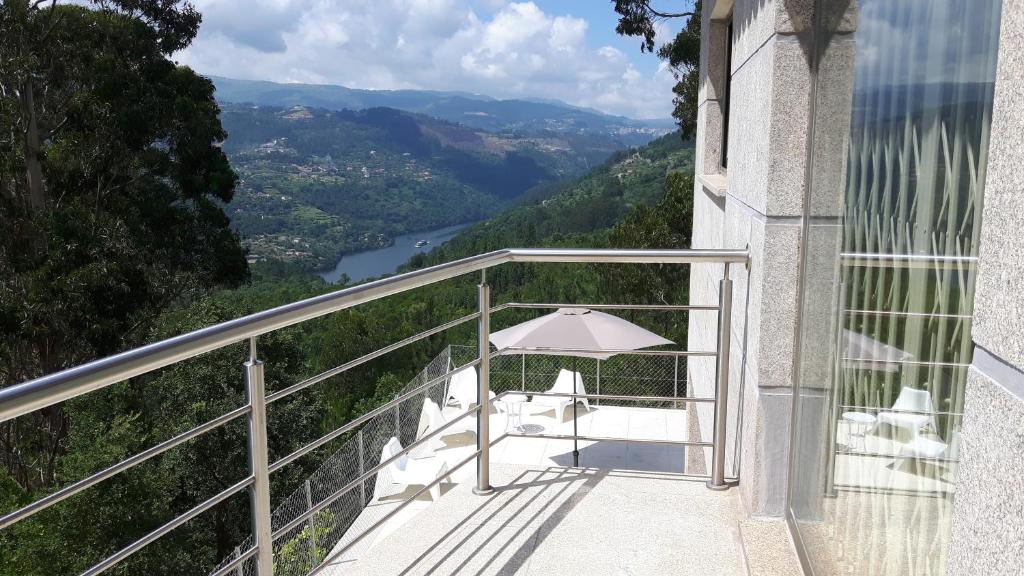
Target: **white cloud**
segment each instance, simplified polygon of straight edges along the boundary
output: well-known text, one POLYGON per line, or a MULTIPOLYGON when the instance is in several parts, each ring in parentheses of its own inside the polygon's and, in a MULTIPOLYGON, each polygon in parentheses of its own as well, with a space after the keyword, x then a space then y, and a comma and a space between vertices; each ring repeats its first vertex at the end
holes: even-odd
POLYGON ((640 73, 623 52, 607 45, 593 50, 587 45, 588 22, 578 17, 548 15, 534 3, 469 0, 195 0, 205 18, 198 39, 176 58, 203 73, 239 78, 294 82, 334 83, 357 88, 389 89, 410 88, 471 91, 503 98, 529 97, 556 98, 570 103, 634 117, 667 117, 671 107, 672 76, 663 68, 653 75, 640 73), (474 9, 487 4, 494 14, 483 18, 474 9))

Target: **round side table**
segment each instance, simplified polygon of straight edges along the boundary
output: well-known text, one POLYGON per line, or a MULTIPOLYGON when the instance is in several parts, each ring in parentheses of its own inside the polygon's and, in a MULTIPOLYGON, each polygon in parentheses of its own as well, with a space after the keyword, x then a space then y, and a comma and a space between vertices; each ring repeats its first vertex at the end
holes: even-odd
POLYGON ((866 451, 866 435, 876 423, 876 416, 861 412, 851 411, 842 413, 842 420, 847 423, 850 431, 849 434, 851 440, 849 448, 856 449, 855 443, 857 438, 860 438, 861 449, 866 451))

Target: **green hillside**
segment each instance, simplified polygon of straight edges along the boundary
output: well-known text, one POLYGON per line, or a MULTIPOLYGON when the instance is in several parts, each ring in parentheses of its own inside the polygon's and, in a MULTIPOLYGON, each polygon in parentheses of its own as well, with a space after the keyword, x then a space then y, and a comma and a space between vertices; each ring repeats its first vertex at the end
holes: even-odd
POLYGON ((607 244, 609 231, 632 211, 654 206, 666 196, 666 176, 673 173, 693 174, 693 143, 682 141, 677 132, 662 137, 643 147, 617 153, 595 169, 571 181, 539 186, 525 193, 522 205, 504 212, 489 220, 466 229, 450 241, 428 253, 416 256, 409 264, 414 267, 430 265, 500 248, 557 245, 603 246, 607 244))
POLYGON ((423 116, 383 108, 335 111, 300 107, 285 108, 226 105, 221 115, 229 136, 223 147, 242 180, 228 214, 250 252, 250 261, 273 260, 293 261, 312 271, 333 265, 342 253, 387 246, 395 235, 485 219, 516 201, 529 188, 578 175, 616 151, 615 146, 603 140, 580 135, 561 137, 525 137, 501 136, 423 116))

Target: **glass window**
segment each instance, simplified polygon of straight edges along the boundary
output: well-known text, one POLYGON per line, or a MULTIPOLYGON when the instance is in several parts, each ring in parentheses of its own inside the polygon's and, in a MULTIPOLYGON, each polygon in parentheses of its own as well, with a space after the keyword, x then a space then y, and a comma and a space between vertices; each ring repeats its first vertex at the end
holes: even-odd
POLYGON ((816 80, 810 186, 806 203, 799 359, 789 497, 789 521, 795 526, 801 552, 816 574, 944 574, 959 448, 959 427, 972 344, 970 335, 976 260, 993 93, 1000 7, 999 0, 852 0, 845 2, 819 0, 815 36, 816 80))

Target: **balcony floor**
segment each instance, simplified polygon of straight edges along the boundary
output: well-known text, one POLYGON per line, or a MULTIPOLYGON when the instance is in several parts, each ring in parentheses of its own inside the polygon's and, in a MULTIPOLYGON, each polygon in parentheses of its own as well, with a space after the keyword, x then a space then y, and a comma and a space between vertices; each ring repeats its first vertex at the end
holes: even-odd
MULTIPOLYGON (((563 470, 562 475, 603 473, 613 469, 663 473, 659 478, 669 478, 706 491, 703 482, 679 479, 684 470, 684 446, 630 443, 623 441, 579 442, 581 467, 591 469, 585 472, 564 470, 572 464, 573 440, 559 439, 507 437, 491 447, 492 466, 507 470, 534 471, 563 470)), ((632 440, 681 440, 685 438, 687 412, 683 410, 595 405, 589 411, 579 406, 578 434, 632 440)), ((357 563, 360 558, 378 555, 378 546, 396 532, 406 534, 418 516, 435 507, 428 494, 423 494, 350 548, 325 574, 348 574, 345 568, 357 563)), ((369 504, 334 549, 346 545, 358 534, 364 532, 414 493, 418 487, 409 487, 392 495, 376 499, 369 504)), ((520 422, 530 430, 547 434, 571 434, 573 424, 567 408, 567 422, 559 422, 552 411, 531 413, 525 411, 520 422)), ((431 457, 440 458, 453 465, 471 455, 475 448, 475 438, 471 433, 443 437, 445 447, 431 457)), ((475 466, 471 463, 456 471, 451 478, 461 486, 441 484, 443 493, 460 490, 475 479, 475 466)), ((493 439, 511 429, 505 413, 495 412, 489 417, 493 439)), ((449 419, 458 413, 458 408, 448 407, 443 412, 449 419)), ((474 496, 472 502, 480 502, 479 497, 474 496)), ((621 477, 628 472, 615 472, 621 477)), ((446 495, 441 501, 451 501, 446 495)))
POLYGON ((409 520, 402 528, 381 539, 356 562, 347 564, 345 574, 373 575, 452 574, 614 574, 733 575, 743 573, 743 556, 737 534, 739 507, 737 491, 715 492, 707 489, 703 482, 665 473, 534 465, 494 464, 492 470, 493 495, 477 496, 471 493, 472 480, 463 481, 409 520))

